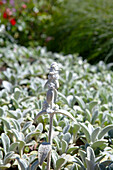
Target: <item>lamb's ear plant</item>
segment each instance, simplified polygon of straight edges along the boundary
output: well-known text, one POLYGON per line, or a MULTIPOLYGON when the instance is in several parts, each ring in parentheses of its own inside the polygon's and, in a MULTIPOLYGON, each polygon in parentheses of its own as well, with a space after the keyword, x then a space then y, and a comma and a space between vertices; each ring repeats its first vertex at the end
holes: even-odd
POLYGON ((85 136, 85 140, 83 139, 82 139, 87 146, 87 144, 89 145, 94 149, 96 149, 98 147, 102 149, 104 149, 107 145, 107 139, 104 139, 104 137, 106 134, 107 133, 112 129, 113 129, 113 125, 108 125, 103 128, 97 127, 95 128, 88 122, 87 121, 88 127, 84 124, 86 123, 79 123, 82 131, 83 132, 85 136))
POLYGON ((52 130, 54 114, 62 114, 69 117, 70 118, 74 121, 76 122, 75 118, 69 112, 65 110, 59 109, 58 105, 56 104, 55 104, 57 97, 58 93, 57 89, 59 88, 59 80, 58 82, 59 76, 59 69, 60 71, 58 64, 55 62, 54 61, 51 65, 49 73, 47 83, 46 81, 45 87, 48 87, 48 90, 46 96, 46 100, 44 101, 42 111, 38 113, 35 119, 35 121, 37 120, 39 116, 46 114, 49 114, 50 116, 49 132, 48 143, 42 143, 39 147, 39 155, 38 153, 39 165, 40 163, 40 166, 47 157, 47 170, 50 170, 51 160, 52 137, 52 130))
POLYGON ((97 157, 96 156, 94 151, 92 147, 88 146, 86 150, 86 151, 80 149, 79 152, 79 157, 82 159, 80 159, 77 157, 75 157, 75 161, 74 162, 80 166, 80 170, 85 170, 85 169, 89 170, 93 169, 91 170, 104 170, 111 169, 112 165, 113 165, 113 161, 109 160, 105 161, 102 161, 105 155, 101 155, 97 157), (100 162, 101 160, 101 164, 100 162))

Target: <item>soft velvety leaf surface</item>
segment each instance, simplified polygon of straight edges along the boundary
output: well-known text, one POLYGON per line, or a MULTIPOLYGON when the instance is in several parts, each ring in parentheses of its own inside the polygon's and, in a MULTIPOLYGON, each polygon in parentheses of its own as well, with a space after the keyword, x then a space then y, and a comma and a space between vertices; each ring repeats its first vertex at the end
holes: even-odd
POLYGON ((56 162, 56 170, 61 168, 65 162, 65 158, 59 158, 56 162))
POLYGON ((113 129, 113 125, 109 125, 105 127, 100 131, 100 133, 98 135, 98 139, 99 139, 103 138, 106 133, 110 130, 113 129))
POLYGON ((2 143, 4 150, 5 154, 9 151, 10 141, 9 137, 4 133, 1 134, 2 143))
POLYGON ((81 123, 80 124, 81 128, 82 126, 82 130, 84 133, 88 142, 90 142, 90 134, 88 128, 85 124, 81 123))

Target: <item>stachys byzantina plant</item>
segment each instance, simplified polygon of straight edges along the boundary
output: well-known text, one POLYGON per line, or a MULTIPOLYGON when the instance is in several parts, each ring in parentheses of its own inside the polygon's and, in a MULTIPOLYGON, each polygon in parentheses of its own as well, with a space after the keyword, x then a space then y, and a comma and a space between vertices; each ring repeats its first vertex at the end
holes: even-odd
POLYGON ((70 118, 74 121, 76 122, 75 118, 68 112, 65 110, 59 109, 58 105, 56 104, 55 103, 57 98, 59 85, 59 80, 58 82, 59 76, 59 69, 60 71, 58 64, 55 62, 53 62, 49 70, 48 79, 45 85, 45 87, 48 87, 48 90, 46 94, 46 99, 43 103, 43 106, 42 111, 39 112, 36 117, 35 120, 39 118, 38 117, 44 114, 49 114, 50 116, 49 134, 48 144, 47 142, 42 143, 39 147, 38 154, 38 162, 37 167, 40 163, 41 166, 43 162, 47 157, 47 170, 50 170, 51 160, 52 141, 52 130, 54 114, 62 114, 69 117, 70 118))

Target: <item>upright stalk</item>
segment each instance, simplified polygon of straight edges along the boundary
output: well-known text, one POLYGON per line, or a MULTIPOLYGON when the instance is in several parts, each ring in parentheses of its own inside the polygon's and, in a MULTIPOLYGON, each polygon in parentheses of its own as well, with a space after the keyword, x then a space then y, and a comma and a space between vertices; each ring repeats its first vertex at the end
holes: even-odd
POLYGON ((45 85, 45 87, 48 87, 48 90, 46 94, 46 99, 43 103, 43 106, 42 111, 40 111, 36 117, 37 120, 38 118, 38 117, 44 114, 49 114, 50 116, 50 122, 49 131, 48 142, 45 143, 45 142, 40 145, 39 147, 39 151, 38 156, 39 163, 41 166, 43 162, 47 157, 47 170, 50 170, 51 166, 51 156, 52 144, 52 140, 53 120, 54 114, 62 114, 69 117, 70 118, 75 122, 76 122, 76 119, 70 113, 65 110, 59 109, 58 105, 56 104, 57 94, 58 94, 57 90, 59 87, 59 80, 58 82, 59 76, 59 68, 57 63, 55 62, 54 61, 51 65, 50 70, 48 77, 48 79, 45 85))
POLYGON ((47 144, 44 144, 40 145, 39 150, 39 163, 41 166, 46 157, 47 159, 47 170, 50 170, 51 160, 51 154, 52 142, 52 138, 53 122, 53 118, 56 110, 58 110, 58 105, 54 104, 56 103, 57 94, 57 90, 59 86, 59 80, 58 82, 59 76, 59 68, 57 63, 55 62, 54 61, 51 65, 51 66, 49 70, 48 79, 45 85, 45 87, 48 87, 48 90, 46 94, 46 99, 43 103, 43 107, 41 112, 39 112, 36 118, 37 119, 40 115, 44 114, 48 114, 50 115, 50 119, 49 134, 48 141, 49 145, 48 143, 48 147, 47 149, 47 144), (47 158, 46 156, 47 154, 47 158))
MULTIPOLYGON (((48 80, 45 85, 46 87, 48 84, 48 88, 49 88, 46 95, 46 100, 47 104, 46 107, 47 105, 46 109, 47 113, 51 114, 50 115, 50 119, 49 134, 48 142, 49 142, 52 147, 52 137, 53 123, 54 109, 56 108, 55 104, 57 95, 57 90, 59 86, 58 77, 59 79, 59 69, 57 63, 56 64, 55 62, 51 64, 50 71, 48 76, 48 80)), ((51 160, 51 149, 50 151, 47 158, 47 170, 50 170, 51 160)))
MULTIPOLYGON (((50 117, 50 121, 49 132, 49 136, 48 141, 52 146, 52 133, 53 127, 52 129, 53 123, 53 118, 54 114, 51 114, 50 117)), ((48 155, 47 162, 47 170, 50 170, 51 160, 51 150, 48 155)))

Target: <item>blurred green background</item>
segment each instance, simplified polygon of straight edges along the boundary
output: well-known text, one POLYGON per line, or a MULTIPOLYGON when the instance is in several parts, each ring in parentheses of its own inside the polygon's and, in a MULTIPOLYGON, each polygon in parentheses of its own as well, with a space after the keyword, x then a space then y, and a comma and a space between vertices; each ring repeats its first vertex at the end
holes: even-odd
POLYGON ((46 46, 48 50, 55 52, 60 52, 64 54, 72 54, 77 53, 85 59, 86 59, 91 63, 95 63, 102 60, 108 63, 113 61, 113 1, 111 0, 76 0, 19 0, 21 1, 15 0, 0 0, 0 46, 2 47, 6 46, 10 43, 17 43, 24 46, 29 47, 27 46, 35 47, 39 45, 42 46, 46 46))

